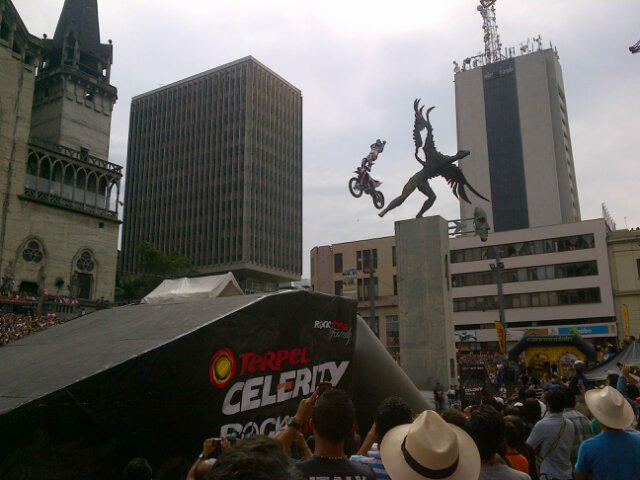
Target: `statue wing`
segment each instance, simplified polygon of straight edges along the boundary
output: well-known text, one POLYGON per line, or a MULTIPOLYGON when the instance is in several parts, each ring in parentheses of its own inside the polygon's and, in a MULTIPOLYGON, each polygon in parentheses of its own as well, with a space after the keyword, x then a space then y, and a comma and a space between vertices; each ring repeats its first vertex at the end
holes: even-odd
POLYGON ((414 102, 414 107, 415 117, 414 124, 413 135, 415 146, 415 155, 417 155, 419 149, 423 144, 421 133, 427 126, 427 122, 422 113, 423 107, 418 108, 420 99, 416 99, 414 102))
POLYGON ((432 177, 440 175, 445 179, 450 186, 455 196, 469 203, 471 203, 466 194, 465 187, 466 186, 476 195, 486 201, 490 201, 478 192, 469 184, 462 171, 457 165, 449 164, 439 169, 438 173, 434 174, 432 177))

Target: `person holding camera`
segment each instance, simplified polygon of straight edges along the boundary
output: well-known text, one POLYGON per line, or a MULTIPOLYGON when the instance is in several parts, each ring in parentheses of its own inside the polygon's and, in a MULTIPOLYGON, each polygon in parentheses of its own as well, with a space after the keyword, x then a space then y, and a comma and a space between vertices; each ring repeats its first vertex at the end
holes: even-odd
POLYGON ((188 473, 186 480, 204 480, 216 461, 216 457, 221 453, 231 447, 232 443, 230 440, 225 437, 219 438, 208 438, 204 440, 202 452, 201 452, 188 473))
POLYGON ((292 420, 287 427, 276 435, 276 439, 283 443, 286 450, 298 433, 308 421, 313 430, 315 441, 314 456, 296 464, 304 479, 323 477, 328 477, 334 480, 352 478, 358 476, 364 480, 377 480, 370 466, 350 461, 344 453, 344 443, 348 436, 353 432, 355 423, 355 409, 349 395, 343 390, 336 388, 329 388, 321 394, 321 389, 317 388, 310 397, 301 401, 297 411, 292 420))

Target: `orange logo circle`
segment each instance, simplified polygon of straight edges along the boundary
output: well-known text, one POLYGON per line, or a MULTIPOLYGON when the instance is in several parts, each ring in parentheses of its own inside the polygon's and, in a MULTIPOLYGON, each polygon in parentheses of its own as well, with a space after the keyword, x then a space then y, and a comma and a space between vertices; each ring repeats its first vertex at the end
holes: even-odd
POLYGON ((233 354, 230 349, 226 348, 227 349, 222 349, 215 353, 211 361, 209 372, 210 382, 219 388, 225 388, 232 378, 235 372, 235 359, 233 354))

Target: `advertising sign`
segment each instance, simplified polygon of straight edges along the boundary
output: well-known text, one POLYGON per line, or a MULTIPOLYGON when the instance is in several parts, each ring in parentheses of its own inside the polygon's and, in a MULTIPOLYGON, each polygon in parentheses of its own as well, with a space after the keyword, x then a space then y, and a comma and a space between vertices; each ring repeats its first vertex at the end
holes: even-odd
POLYGON ((496 321, 495 326, 497 335, 498 345, 498 349, 501 354, 506 354, 506 330, 504 325, 500 321, 496 321))
POLYGON ((628 308, 626 304, 623 304, 622 307, 623 321, 624 329, 624 333, 625 339, 628 339, 630 335, 629 318, 629 313, 628 308))
POLYGON ((343 296, 353 298, 357 298, 357 272, 356 268, 350 268, 343 271, 343 277, 342 284, 343 282, 342 292, 343 296))
MULTIPOLYGON (((289 317, 287 329, 282 325, 270 327, 267 319, 235 319, 233 331, 245 331, 244 335, 229 335, 225 344, 217 340, 219 347, 212 353, 208 368, 209 374, 211 409, 219 412, 217 417, 220 437, 233 433, 239 436, 255 434, 273 434, 284 426, 302 398, 311 394, 320 382, 329 381, 334 385, 345 383, 354 345, 353 340, 354 320, 345 309, 345 315, 330 311, 321 312, 313 309, 304 314, 289 317), (257 338, 248 342, 248 333, 252 331, 269 338, 268 343, 257 338)), ((218 333, 223 334, 224 329, 220 329, 218 333)))
POLYGON ((557 327, 557 334, 560 335, 576 334, 583 337, 598 336, 608 336, 615 335, 615 324, 603 324, 599 325, 587 325, 573 326, 557 327))

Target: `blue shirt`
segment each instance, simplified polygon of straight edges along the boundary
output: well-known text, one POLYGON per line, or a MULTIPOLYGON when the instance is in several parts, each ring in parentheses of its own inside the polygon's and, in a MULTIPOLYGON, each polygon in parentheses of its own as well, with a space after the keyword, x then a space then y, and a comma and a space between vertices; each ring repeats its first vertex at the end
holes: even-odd
POLYGON ((574 469, 580 473, 592 475, 592 480, 609 480, 636 479, 640 478, 640 435, 624 431, 617 433, 607 432, 605 431, 583 442, 578 453, 578 459, 574 469))
POLYGON ((352 455, 350 458, 351 461, 362 463, 369 465, 372 469, 375 475, 377 480, 391 480, 391 478, 388 474, 382 463, 380 453, 377 449, 368 451, 368 456, 352 455))

